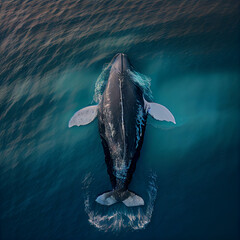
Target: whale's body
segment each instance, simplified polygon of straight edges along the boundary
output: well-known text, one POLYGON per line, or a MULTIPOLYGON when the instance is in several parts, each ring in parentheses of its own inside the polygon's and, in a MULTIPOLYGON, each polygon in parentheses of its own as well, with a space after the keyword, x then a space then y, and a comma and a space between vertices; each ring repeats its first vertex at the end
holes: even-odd
POLYGON ((90 123, 97 115, 99 131, 104 151, 108 174, 109 174, 113 190, 102 194, 95 200, 102 205, 111 205, 121 200, 127 206, 137 206, 145 204, 143 199, 134 193, 129 191, 128 188, 135 170, 137 161, 139 157, 143 141, 148 113, 150 113, 155 119, 175 122, 174 117, 166 108, 159 104, 153 103, 149 103, 144 99, 143 92, 139 85, 135 82, 131 73, 132 68, 133 68, 125 54, 120 53, 113 58, 110 72, 107 84, 99 105, 85 108, 77 112, 72 118, 69 123, 69 127, 76 125, 84 125, 90 123))
POLYGON ((108 173, 109 174, 113 189, 116 192, 122 193, 126 191, 130 182, 141 150, 147 117, 147 114, 144 108, 143 92, 134 82, 131 78, 130 69, 130 65, 123 62, 128 62, 127 57, 120 53, 116 58, 111 69, 110 74, 106 88, 102 97, 102 100, 99 106, 98 112, 99 132, 101 137, 104 150, 108 173))

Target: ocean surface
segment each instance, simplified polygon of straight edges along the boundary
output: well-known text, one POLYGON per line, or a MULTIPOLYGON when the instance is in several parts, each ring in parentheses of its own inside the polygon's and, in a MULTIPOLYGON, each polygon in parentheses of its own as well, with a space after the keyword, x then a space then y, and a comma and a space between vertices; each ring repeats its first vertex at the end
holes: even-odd
POLYGON ((173 240, 236 240, 240 238, 240 165, 240 8, 238 0, 169 0, 155 1, 131 0, 127 1, 93 0, 1 0, 0 5, 0 211, 0 240, 27 240, 128 239, 135 240, 150 239, 173 240), (147 85, 150 78, 153 100, 167 107, 175 117, 177 124, 157 123, 149 117, 140 158, 129 188, 144 198, 145 207, 128 208, 121 204, 105 207, 95 203, 96 196, 105 191, 111 190, 96 120, 87 126, 68 128, 68 122, 74 113, 81 108, 95 103, 94 98, 104 75, 103 69, 117 52, 127 53, 137 72, 145 75, 147 85))

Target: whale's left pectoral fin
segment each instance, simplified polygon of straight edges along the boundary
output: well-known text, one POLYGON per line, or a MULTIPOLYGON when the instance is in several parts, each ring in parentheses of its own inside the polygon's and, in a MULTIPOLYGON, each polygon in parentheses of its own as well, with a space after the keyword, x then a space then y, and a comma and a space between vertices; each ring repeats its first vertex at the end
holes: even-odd
POLYGON ((144 98, 145 110, 155 119, 161 121, 166 121, 171 122, 175 124, 176 124, 175 118, 174 117, 172 113, 164 106, 160 104, 152 102, 147 102, 144 98))
POLYGON ((98 110, 98 105, 93 105, 95 106, 89 106, 79 110, 79 111, 76 112, 70 120, 68 125, 69 127, 69 128, 73 126, 87 125, 88 124, 94 120, 96 118, 98 110))

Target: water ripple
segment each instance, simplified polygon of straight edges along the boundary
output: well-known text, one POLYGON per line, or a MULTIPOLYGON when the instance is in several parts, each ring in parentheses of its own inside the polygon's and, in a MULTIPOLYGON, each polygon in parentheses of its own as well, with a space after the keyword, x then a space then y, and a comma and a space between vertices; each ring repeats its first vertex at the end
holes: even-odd
MULTIPOLYGON (((146 2, 138 0, 125 2, 119 1, 72 1, 68 0, 52 1, 32 1, 26 0, 16 1, 11 1, 2 1, 0 19, 1 24, 0 33, 0 52, 3 57, 0 69, 0 78, 5 80, 20 77, 35 75, 43 76, 48 71, 58 71, 72 63, 77 67, 91 65, 106 58, 119 51, 129 51, 144 44, 154 42, 164 46, 172 39, 179 39, 179 43, 186 37, 197 36, 208 33, 214 34, 231 33, 235 29, 239 21, 233 22, 228 16, 238 16, 238 1, 216 1, 204 3, 204 1, 162 1, 146 2)), ((151 48, 145 49, 141 48, 141 57, 153 54, 151 48)))
POLYGON ((111 231, 112 232, 118 232, 124 229, 131 230, 138 230, 143 229, 150 223, 154 207, 154 203, 156 199, 157 195, 157 174, 152 172, 149 176, 148 185, 147 190, 148 198, 145 202, 145 206, 143 207, 128 208, 119 204, 114 205, 110 207, 102 207, 94 205, 93 195, 90 191, 92 183, 94 185, 94 180, 91 173, 87 174, 82 181, 84 193, 84 201, 85 211, 88 216, 88 220, 90 224, 94 226, 98 229, 105 232, 111 231))

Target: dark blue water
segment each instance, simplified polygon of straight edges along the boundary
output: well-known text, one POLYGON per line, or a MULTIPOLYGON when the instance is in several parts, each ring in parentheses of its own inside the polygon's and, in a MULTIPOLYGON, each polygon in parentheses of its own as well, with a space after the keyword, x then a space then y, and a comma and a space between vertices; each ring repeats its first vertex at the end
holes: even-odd
POLYGON ((240 211, 239 207, 240 193, 239 169, 240 147, 240 33, 239 0, 222 1, 195 0, 131 1, 62 0, 56 1, 7 0, 0 2, 0 209, 0 239, 114 239, 219 239, 239 239, 240 211), (162 104, 169 108, 176 118, 177 125, 148 121, 142 152, 130 188, 140 194, 147 204, 141 208, 128 209, 120 204, 109 208, 98 205, 95 200, 99 193, 111 189, 96 121, 84 127, 68 129, 67 124, 74 112, 81 108, 94 103, 95 84, 104 67, 118 51, 127 53, 136 70, 151 78, 151 87, 154 101, 162 104))

